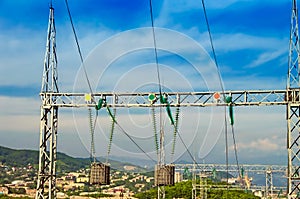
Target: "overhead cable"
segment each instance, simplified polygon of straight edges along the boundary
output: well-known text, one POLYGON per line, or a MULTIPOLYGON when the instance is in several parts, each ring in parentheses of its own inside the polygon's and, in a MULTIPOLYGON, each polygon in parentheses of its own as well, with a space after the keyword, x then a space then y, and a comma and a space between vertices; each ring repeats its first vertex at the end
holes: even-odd
MULTIPOLYGON (((75 43, 76 41, 77 48, 80 58, 81 62, 84 72, 87 83, 91 94, 93 94, 92 88, 90 82, 84 62, 83 57, 79 43, 79 42, 76 32, 73 22, 71 13, 69 7, 68 0, 65 0, 66 7, 68 12, 69 17, 72 28, 73 34, 75 38, 75 43)), ((93 101, 93 98, 92 99, 93 101)))

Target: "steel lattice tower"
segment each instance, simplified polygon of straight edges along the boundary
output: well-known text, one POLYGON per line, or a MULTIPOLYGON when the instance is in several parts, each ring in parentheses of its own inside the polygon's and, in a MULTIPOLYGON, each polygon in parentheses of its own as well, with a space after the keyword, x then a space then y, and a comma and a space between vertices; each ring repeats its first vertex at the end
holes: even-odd
MULTIPOLYGON (((55 100, 55 97, 52 97, 52 95, 41 95, 42 104, 41 105, 40 131, 39 154, 39 165, 36 198, 56 198, 56 168, 57 134, 58 112, 58 107, 52 106, 47 105, 55 100)), ((42 82, 41 93, 58 93, 58 89, 57 82, 58 78, 57 71, 56 43, 56 32, 54 18, 54 10, 51 4, 50 9, 47 37, 45 58, 44 61, 44 69, 43 73, 42 82)))
POLYGON ((300 115, 299 92, 300 85, 299 78, 299 57, 300 53, 298 25, 298 13, 297 4, 296 0, 293 0, 292 5, 291 27, 290 32, 289 58, 288 63, 288 71, 287 94, 287 131, 288 129, 287 136, 288 164, 288 171, 287 175, 288 181, 288 199, 298 198, 299 193, 300 189, 300 178, 299 174, 300 164, 300 150, 299 146, 300 142, 300 125, 299 127, 300 119, 300 115))

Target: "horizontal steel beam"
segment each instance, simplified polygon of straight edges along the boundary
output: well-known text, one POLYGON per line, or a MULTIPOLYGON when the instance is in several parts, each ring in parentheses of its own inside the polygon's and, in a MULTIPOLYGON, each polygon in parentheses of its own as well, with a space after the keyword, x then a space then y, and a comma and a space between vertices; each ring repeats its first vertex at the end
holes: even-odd
MULTIPOLYGON (((260 106, 285 105, 289 103, 299 104, 299 97, 300 89, 292 89, 290 90, 259 90, 237 91, 229 91, 219 92, 215 91, 201 92, 169 92, 163 93, 171 107, 181 106, 182 107, 189 107, 226 106, 230 105, 237 106, 260 106), (230 103, 226 102, 226 97, 232 96, 232 102, 230 103)), ((166 106, 166 103, 160 103, 159 93, 146 92, 136 93, 121 93, 104 92, 100 93, 95 93, 91 94, 87 93, 40 93, 43 101, 43 106, 72 107, 93 107, 97 104, 99 99, 103 99, 105 101, 105 105, 111 107, 125 107, 129 108, 134 107, 157 107, 166 106), (150 97, 154 97, 154 100, 150 101, 150 97)))

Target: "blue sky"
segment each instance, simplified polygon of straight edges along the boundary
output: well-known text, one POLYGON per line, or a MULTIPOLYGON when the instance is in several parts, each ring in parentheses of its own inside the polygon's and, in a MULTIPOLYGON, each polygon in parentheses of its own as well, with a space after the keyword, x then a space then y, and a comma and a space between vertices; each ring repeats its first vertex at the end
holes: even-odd
MULTIPOLYGON (((265 89, 284 89, 286 85, 290 17, 291 13, 291 2, 284 0, 216 0, 205 2, 214 44, 225 89, 230 90, 265 89)), ((40 99, 38 95, 40 91, 49 11, 48 1, 26 0, 13 1, 7 0, 0 0, 0 99, 0 145, 16 148, 38 149, 39 116, 40 99)), ((137 49, 139 44, 147 46, 152 43, 146 28, 151 26, 148 0, 88 0, 84 1, 70 0, 69 4, 84 57, 91 66, 88 70, 95 91, 116 89, 129 91, 136 88, 135 85, 143 83, 145 71, 156 78, 155 74, 147 70, 153 66, 153 51, 149 48, 131 52, 118 57, 111 64, 109 69, 102 71, 99 66, 110 61, 106 58, 122 52, 122 47, 130 49, 131 44, 116 39, 125 37, 130 41, 136 41, 137 49), (94 57, 101 58, 95 62, 94 57), (138 77, 135 82, 133 77, 138 77)), ((206 57, 212 56, 201 0, 153 0, 154 23, 157 29, 157 43, 160 48, 159 59, 163 73, 162 78, 165 87, 171 90, 207 90, 204 79, 195 74, 184 57, 197 61, 196 52, 187 52, 197 47, 189 45, 192 40, 206 57), (187 40, 171 40, 168 36, 179 39, 178 34, 184 35, 187 40), (186 84, 180 84, 176 80, 177 75, 183 78, 186 84), (177 55, 165 48, 178 47, 177 55)), ((286 154, 285 149, 286 124, 284 107, 252 108, 236 108, 236 121, 237 141, 240 148, 241 159, 245 162, 260 162, 266 159, 271 161, 284 163, 286 154)), ((56 22, 59 77, 59 89, 66 92, 88 91, 83 79, 82 71, 64 1, 53 1, 56 22)), ((88 156, 88 136, 80 132, 89 127, 80 124, 86 120, 87 114, 76 111, 60 110, 60 119, 59 150, 74 156, 88 156)), ((224 161, 224 138, 223 134, 214 137, 217 141, 214 148, 206 156, 207 161, 224 161)), ((133 112, 131 121, 138 120, 135 126, 147 127, 148 112, 144 110, 143 114, 133 112)), ((118 135, 116 139, 116 145, 113 151, 116 155, 122 148, 117 146, 127 138, 118 135)), ((211 110, 204 109, 201 113, 201 120, 206 121, 205 117, 211 118, 211 110)), ((184 115, 189 119, 195 110, 185 110, 184 115)), ((186 120, 186 125, 182 124, 182 132, 189 131, 189 124, 186 120)), ((130 126, 126 127, 126 113, 122 113, 125 127, 130 131, 130 126)), ((190 143, 195 153, 197 143, 190 143)), ((206 129, 205 122, 198 125, 206 129)), ((203 68, 202 74, 210 73, 203 68)), ((190 142, 190 138, 186 135, 186 142, 190 142)), ((102 151, 99 146, 99 155, 103 155, 102 151)), ((106 120, 108 129, 110 122, 106 120)), ((103 121, 106 115, 102 114, 103 121)), ((146 89, 140 86, 140 90, 146 89)))

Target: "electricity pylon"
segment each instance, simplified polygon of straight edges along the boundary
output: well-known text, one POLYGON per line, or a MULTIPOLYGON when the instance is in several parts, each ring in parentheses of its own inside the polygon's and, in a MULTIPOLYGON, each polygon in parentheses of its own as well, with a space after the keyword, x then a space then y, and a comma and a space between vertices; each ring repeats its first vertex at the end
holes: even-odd
MULTIPOLYGON (((56 165, 57 135, 58 113, 58 106, 49 106, 56 98, 48 95, 41 95, 42 105, 41 105, 40 128, 39 157, 39 163, 38 176, 36 198, 56 198, 56 165)), ((58 87, 57 80, 58 82, 57 68, 56 45, 56 32, 54 18, 54 10, 51 4, 50 11, 48 29, 46 48, 44 63, 44 69, 43 73, 42 82, 41 93, 49 94, 58 93, 58 87)))
MULTIPOLYGON (((39 164, 36 199, 47 198, 48 199, 56 198, 56 156, 58 121, 58 108, 82 107, 84 108, 96 106, 93 104, 87 104, 85 100, 85 93, 60 93, 58 89, 57 61, 56 52, 56 32, 54 20, 54 10, 51 4, 49 19, 43 77, 42 79, 41 100, 40 136, 39 153, 39 164)), ((288 74, 286 90, 259 90, 237 91, 229 91, 219 92, 220 95, 232 96, 232 106, 250 106, 255 105, 260 106, 269 105, 273 106, 278 105, 285 105, 287 108, 287 147, 288 154, 287 193, 289 199, 294 199, 300 197, 300 147, 300 93, 299 70, 299 57, 300 53, 298 27, 298 13, 296 0, 292 0, 292 9, 288 74)), ((169 97, 170 107, 195 107, 218 106, 228 106, 229 104, 222 99, 215 101, 213 96, 216 92, 180 92, 164 93, 169 97)), ((161 103, 150 104, 148 100, 149 93, 99 93, 92 93, 93 100, 101 99, 105 99, 107 106, 119 108, 137 107, 160 107, 166 105, 161 103)), ((158 97, 161 93, 155 93, 158 97)))
POLYGON ((300 53, 298 23, 298 13, 297 4, 296 0, 292 0, 292 10, 290 34, 289 56, 288 65, 288 70, 287 93, 287 130, 287 139, 288 161, 288 170, 287 174, 288 182, 288 199, 298 198, 300 191, 300 178, 299 174, 300 164, 299 154, 300 150, 299 146, 300 142, 299 138, 300 130, 300 125, 299 127, 300 119, 300 111, 299 96, 300 92, 299 71, 299 57, 300 53))

